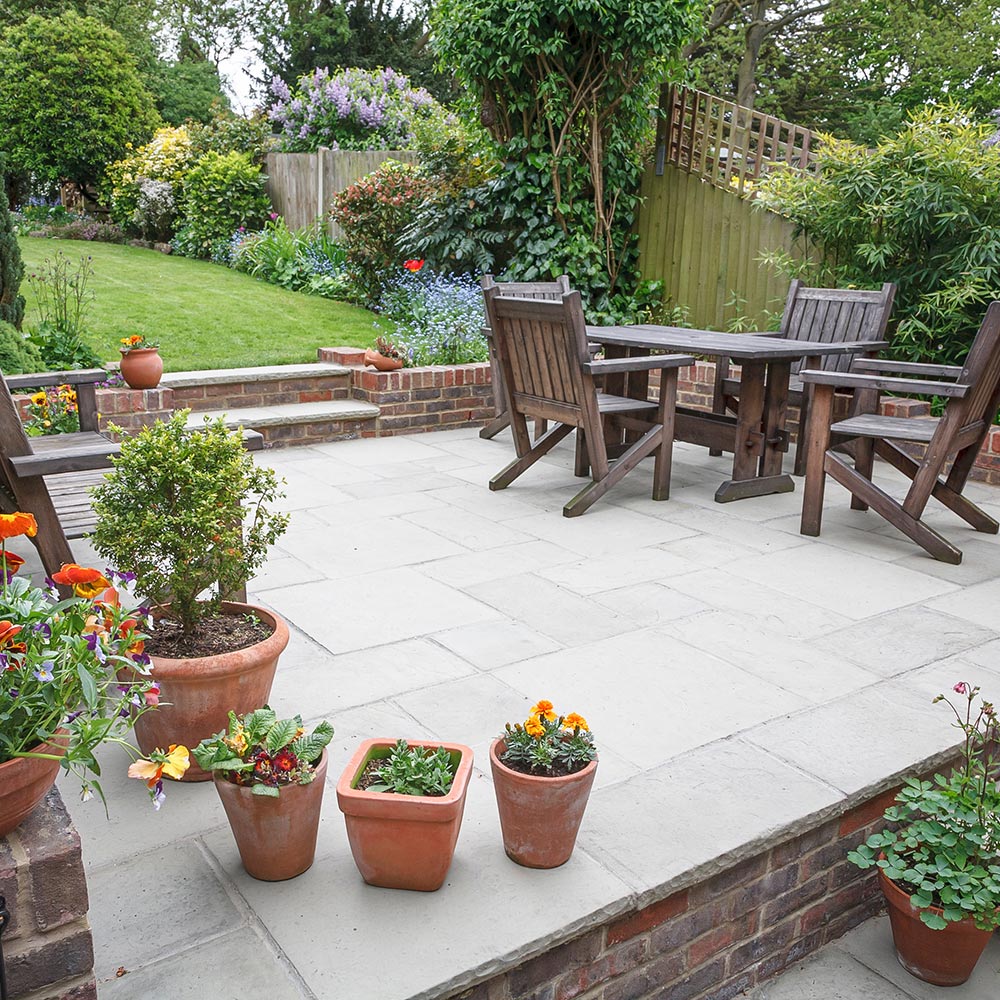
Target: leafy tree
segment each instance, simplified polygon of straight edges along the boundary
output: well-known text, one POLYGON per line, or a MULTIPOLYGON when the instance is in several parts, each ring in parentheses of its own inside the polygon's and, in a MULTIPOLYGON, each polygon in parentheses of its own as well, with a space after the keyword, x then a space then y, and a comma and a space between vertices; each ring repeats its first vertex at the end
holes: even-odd
POLYGON ((166 123, 176 126, 190 120, 206 124, 221 112, 229 109, 229 101, 223 92, 218 69, 212 62, 204 59, 188 59, 175 61, 157 60, 152 80, 150 85, 159 114, 166 123))
POLYGON ((8 152, 12 169, 32 175, 38 182, 53 185, 65 179, 92 189, 103 171, 104 164, 121 156, 128 143, 146 139, 158 121, 151 97, 143 84, 122 37, 99 22, 68 11, 56 18, 30 17, 22 24, 9 29, 0 40, 0 145, 8 152))
POLYGON ((24 273, 24 268, 18 243, 9 209, 5 179, 5 158, 0 154, 0 325, 6 323, 20 329, 24 314, 25 298, 18 293, 24 273))

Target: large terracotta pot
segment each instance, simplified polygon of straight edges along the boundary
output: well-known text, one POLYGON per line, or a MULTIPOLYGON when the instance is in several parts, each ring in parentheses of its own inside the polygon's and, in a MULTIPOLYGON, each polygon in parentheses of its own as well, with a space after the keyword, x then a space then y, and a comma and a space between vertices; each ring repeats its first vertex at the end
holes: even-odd
POLYGON ((371 739, 363 742, 343 773, 337 785, 338 806, 344 814, 352 855, 365 882, 376 886, 434 892, 443 884, 452 860, 461 825, 468 784, 472 772, 473 750, 461 744, 420 741, 413 743, 432 749, 444 747, 458 764, 449 794, 440 797, 407 795, 360 790, 354 787, 372 757, 386 757, 397 741, 393 739, 371 739))
MULTIPOLYGON (((0 837, 6 836, 28 817, 45 796, 54 783, 60 766, 60 761, 41 758, 15 758, 0 765, 0 837)), ((31 752, 57 754, 60 758, 65 752, 65 742, 55 740, 33 747, 31 752)), ((62 729, 57 732, 57 736, 68 736, 68 730, 62 729)))
POLYGON ((394 371, 402 368, 404 363, 402 359, 386 357, 378 352, 371 349, 366 349, 365 356, 365 364, 370 365, 381 371, 394 371))
POLYGON ((213 775, 215 785, 224 806, 245 869, 253 878, 266 881, 282 881, 296 877, 310 868, 314 860, 327 767, 327 752, 325 748, 316 767, 314 780, 310 784, 282 786, 277 797, 254 795, 249 787, 236 785, 217 774, 213 775))
POLYGON ((510 859, 525 867, 546 869, 560 866, 568 861, 573 851, 597 768, 597 759, 575 774, 557 777, 543 777, 524 774, 506 766, 499 758, 505 749, 505 742, 498 738, 490 747, 490 760, 500 819, 505 852, 510 859))
MULTIPOLYGON (((192 749, 205 738, 226 728, 230 710, 241 716, 267 704, 279 656, 290 640, 287 625, 279 616, 259 607, 232 602, 222 602, 223 613, 239 615, 252 613, 274 628, 273 633, 261 642, 235 651, 207 657, 176 659, 152 656, 153 677, 160 686, 160 707, 139 717, 135 726, 137 742, 144 753, 173 744, 182 744, 192 749)), ((192 756, 190 767, 181 781, 209 781, 213 776, 199 767, 192 756)))
POLYGON ((143 390, 158 387, 163 371, 163 361, 158 352, 158 348, 149 348, 138 348, 121 352, 120 370, 123 378, 131 388, 143 390))
MULTIPOLYGON (((971 918, 955 923, 950 923, 943 930, 934 930, 920 920, 920 911, 912 907, 908 893, 890 879, 879 868, 879 881, 886 898, 892 933, 898 960, 904 969, 917 978, 937 986, 956 986, 967 982, 994 932, 979 930, 971 918)), ((931 907, 932 912, 942 913, 937 907, 931 907)))

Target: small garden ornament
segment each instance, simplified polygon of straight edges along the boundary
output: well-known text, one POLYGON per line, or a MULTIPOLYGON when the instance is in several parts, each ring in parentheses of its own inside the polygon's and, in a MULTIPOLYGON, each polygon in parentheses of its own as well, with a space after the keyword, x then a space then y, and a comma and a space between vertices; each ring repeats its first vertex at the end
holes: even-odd
POLYGON ((573 851, 597 768, 597 751, 586 720, 575 713, 558 717, 550 701, 540 700, 532 708, 528 718, 523 724, 507 725, 504 733, 491 744, 490 760, 505 850, 512 861, 530 868, 555 868, 567 862, 573 851))
POLYGON ((404 367, 406 356, 403 349, 391 343, 384 336, 378 336, 376 340, 375 349, 366 349, 365 356, 365 364, 370 365, 381 371, 393 371, 404 367))
POLYGON ((873 835, 847 857, 863 871, 878 866, 880 883, 886 897, 895 947, 900 964, 915 977, 939 986, 956 986, 966 982, 1000 922, 1000 768, 997 743, 1000 728, 995 707, 984 699, 976 706, 979 689, 963 681, 954 685, 954 692, 965 700, 957 706, 944 694, 934 699, 949 704, 964 735, 961 762, 949 776, 936 775, 932 781, 909 778, 884 816, 893 826, 873 835))

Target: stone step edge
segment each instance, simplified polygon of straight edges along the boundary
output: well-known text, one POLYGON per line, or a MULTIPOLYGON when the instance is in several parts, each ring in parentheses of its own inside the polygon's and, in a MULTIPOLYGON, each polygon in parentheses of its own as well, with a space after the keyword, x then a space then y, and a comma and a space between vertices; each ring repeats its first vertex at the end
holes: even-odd
POLYGON ((351 369, 340 364, 324 363, 306 363, 295 365, 283 365, 164 373, 160 385, 173 389, 180 389, 198 386, 269 382, 328 377, 342 377, 350 375, 351 369))
POLYGON ((187 427, 200 426, 206 418, 213 420, 220 416, 224 418, 228 427, 248 427, 256 430, 266 427, 338 421, 376 419, 380 413, 379 407, 373 404, 355 401, 333 401, 328 403, 288 404, 270 407, 252 407, 243 412, 238 408, 219 410, 194 411, 188 416, 187 427))

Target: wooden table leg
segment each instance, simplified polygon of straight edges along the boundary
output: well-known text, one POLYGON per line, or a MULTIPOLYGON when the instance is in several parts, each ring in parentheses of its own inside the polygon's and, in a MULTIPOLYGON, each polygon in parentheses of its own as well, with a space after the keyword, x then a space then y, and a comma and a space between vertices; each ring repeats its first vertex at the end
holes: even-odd
MULTIPOLYGON (((610 421, 605 421, 604 434, 608 458, 616 458, 626 450, 624 429, 620 426, 616 426, 610 421)), ((604 376, 603 391, 610 395, 625 396, 627 389, 627 373, 613 373, 604 376)), ((604 356, 609 359, 627 358, 637 353, 641 355, 649 354, 648 350, 635 349, 618 345, 604 345, 604 356)))
POLYGON ((766 383, 763 427, 764 441, 759 473, 763 477, 781 476, 783 457, 788 448, 788 438, 785 426, 788 397, 791 361, 775 361, 770 364, 766 383))

